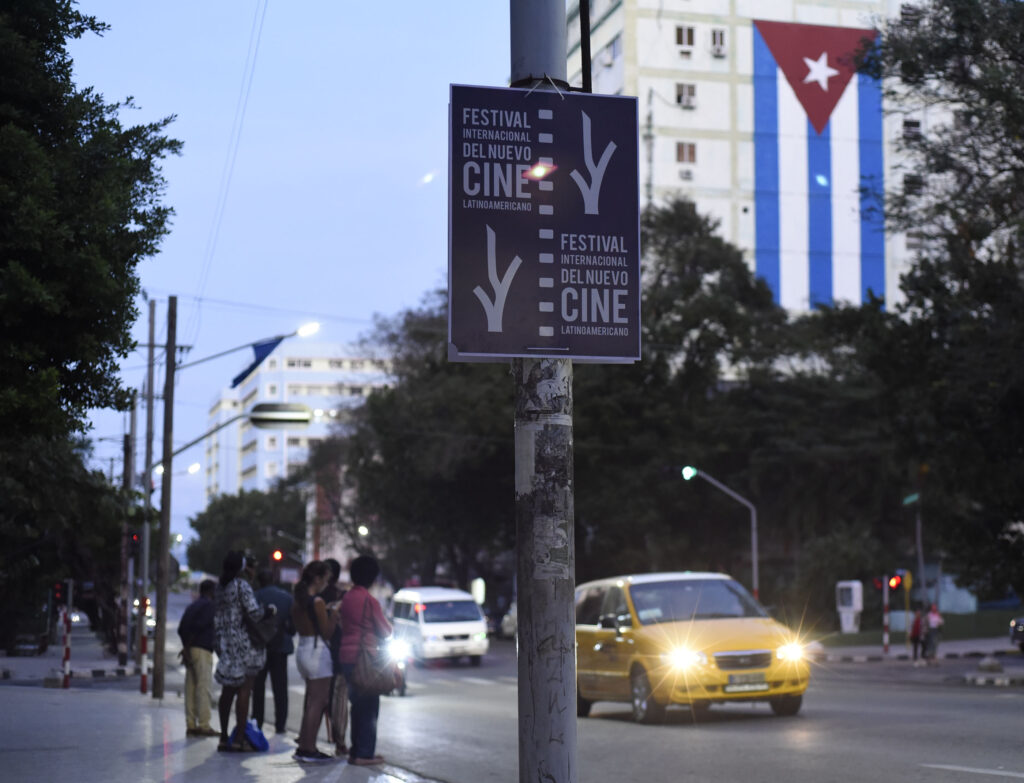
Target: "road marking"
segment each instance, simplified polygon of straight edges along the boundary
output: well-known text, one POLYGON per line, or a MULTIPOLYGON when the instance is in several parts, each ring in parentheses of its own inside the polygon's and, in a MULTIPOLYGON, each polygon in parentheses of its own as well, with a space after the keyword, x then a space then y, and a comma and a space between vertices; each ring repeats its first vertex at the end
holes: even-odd
POLYGON ((928 764, 920 764, 921 767, 943 770, 968 773, 980 775, 987 775, 1018 779, 1024 779, 1024 773, 1014 772, 1003 770, 977 768, 973 768, 951 765, 928 764))
POLYGON ((472 684, 479 685, 493 685, 493 680, 475 677, 468 676, 464 676, 459 678, 461 681, 472 684))

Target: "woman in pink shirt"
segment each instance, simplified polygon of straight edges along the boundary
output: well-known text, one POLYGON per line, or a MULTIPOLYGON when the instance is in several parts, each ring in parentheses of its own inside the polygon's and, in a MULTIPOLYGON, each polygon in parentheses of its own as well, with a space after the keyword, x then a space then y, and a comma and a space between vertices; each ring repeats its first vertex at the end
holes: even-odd
POLYGON ((371 556, 359 556, 350 564, 350 576, 353 586, 342 599, 340 614, 342 633, 339 657, 344 676, 349 684, 351 738, 349 763, 357 765, 371 765, 383 762, 383 757, 375 754, 380 695, 360 691, 352 681, 352 675, 361 645, 375 652, 380 643, 391 634, 391 627, 379 603, 368 590, 380 573, 379 563, 371 556))

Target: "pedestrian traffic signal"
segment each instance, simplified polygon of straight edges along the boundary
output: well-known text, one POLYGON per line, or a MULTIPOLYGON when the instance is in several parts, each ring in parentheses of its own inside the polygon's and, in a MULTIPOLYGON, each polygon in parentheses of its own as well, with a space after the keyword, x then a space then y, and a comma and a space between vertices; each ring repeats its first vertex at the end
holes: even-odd
POLYGON ((271 556, 273 561, 278 562, 282 561, 284 557, 283 551, 279 549, 274 549, 271 556))
POLYGON ((888 581, 889 588, 894 590, 900 587, 902 580, 902 576, 897 574, 890 577, 888 581))

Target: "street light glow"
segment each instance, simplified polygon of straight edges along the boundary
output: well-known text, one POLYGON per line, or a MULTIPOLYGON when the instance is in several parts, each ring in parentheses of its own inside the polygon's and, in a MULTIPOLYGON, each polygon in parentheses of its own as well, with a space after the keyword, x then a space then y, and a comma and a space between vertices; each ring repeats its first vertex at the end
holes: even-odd
POLYGON ((367 536, 369 533, 369 528, 364 525, 360 525, 358 528, 358 532, 360 536, 367 536))
POLYGON ((191 475, 193 475, 199 472, 201 468, 201 464, 199 462, 195 462, 188 466, 187 472, 191 475))
POLYGON ((310 322, 300 327, 297 331, 297 335, 301 337, 307 337, 317 333, 320 328, 320 324, 317 322, 310 322))
POLYGON ((686 466, 682 468, 681 474, 684 479, 688 481, 690 480, 698 474, 698 470, 694 467, 690 466, 686 466))

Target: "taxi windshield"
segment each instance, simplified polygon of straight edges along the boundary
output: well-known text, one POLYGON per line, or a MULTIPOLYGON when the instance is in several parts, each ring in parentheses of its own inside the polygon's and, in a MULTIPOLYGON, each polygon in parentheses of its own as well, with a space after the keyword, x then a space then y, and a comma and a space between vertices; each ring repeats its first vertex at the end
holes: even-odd
POLYGON ((767 617, 767 613, 747 591, 736 581, 724 579, 688 579, 634 584, 629 589, 640 624, 647 625, 668 622, 730 618, 767 617))
POLYGON ((471 600, 457 600, 455 601, 446 601, 430 602, 423 604, 423 620, 427 623, 457 622, 464 621, 475 621, 481 619, 481 613, 477 604, 471 600))

